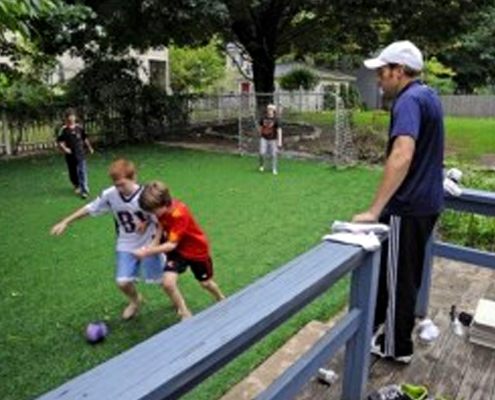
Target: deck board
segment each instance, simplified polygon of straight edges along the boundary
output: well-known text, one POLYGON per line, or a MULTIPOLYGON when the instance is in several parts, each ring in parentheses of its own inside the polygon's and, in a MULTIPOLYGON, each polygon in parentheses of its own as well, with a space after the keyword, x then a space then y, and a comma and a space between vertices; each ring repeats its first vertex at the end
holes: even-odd
MULTIPOLYGON (((410 365, 404 366, 385 360, 373 359, 370 368, 370 375, 368 385, 368 393, 377 388, 391 384, 410 383, 427 385, 432 395, 442 395, 451 400, 495 400, 495 350, 472 344, 468 341, 467 334, 463 337, 456 336, 451 330, 449 313, 451 305, 456 305, 458 311, 474 313, 478 300, 483 297, 495 300, 495 271, 444 259, 435 259, 430 298, 429 316, 441 330, 440 336, 433 344, 427 345, 421 344, 416 340, 415 357, 410 365)), ((338 400, 342 394, 340 382, 331 387, 312 379, 297 397, 298 400, 338 400)), ((325 365, 342 375, 343 351, 325 365)))

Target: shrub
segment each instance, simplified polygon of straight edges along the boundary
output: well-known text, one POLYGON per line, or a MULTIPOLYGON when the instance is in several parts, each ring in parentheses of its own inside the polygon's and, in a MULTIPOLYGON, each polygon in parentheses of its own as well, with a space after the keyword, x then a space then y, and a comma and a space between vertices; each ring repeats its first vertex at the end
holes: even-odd
POLYGON ((307 68, 298 68, 281 77, 279 82, 282 89, 291 91, 296 90, 302 89, 306 90, 310 90, 314 89, 319 82, 319 77, 307 68))

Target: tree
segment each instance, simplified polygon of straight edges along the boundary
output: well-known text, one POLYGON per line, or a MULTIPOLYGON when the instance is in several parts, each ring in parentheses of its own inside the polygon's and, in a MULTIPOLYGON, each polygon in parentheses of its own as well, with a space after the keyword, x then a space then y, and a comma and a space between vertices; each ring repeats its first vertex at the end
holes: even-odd
POLYGON ((169 48, 170 70, 171 87, 176 92, 203 92, 209 89, 225 75, 225 62, 223 57, 218 53, 217 42, 214 38, 205 46, 197 47, 193 48, 188 46, 180 47, 172 44, 169 48))
POLYGON ((480 16, 472 31, 462 35, 458 36, 453 45, 445 49, 439 53, 438 58, 446 65, 452 68, 457 73, 453 79, 456 85, 456 92, 466 94, 474 93, 476 90, 495 83, 495 29, 493 22, 495 15, 495 6, 483 12, 480 16))
POLYGON ((13 68, 18 69, 23 73, 36 78, 43 77, 48 69, 53 68, 54 62, 53 55, 62 53, 66 48, 59 48, 51 53, 45 51, 41 43, 53 41, 52 31, 42 29, 50 24, 56 29, 58 36, 65 36, 76 29, 70 26, 76 24, 80 25, 86 20, 94 16, 90 9, 80 4, 70 5, 65 3, 61 0, 3 0, 0 4, 0 55, 8 57, 13 68))
POLYGON ((441 94, 453 94, 455 85, 453 78, 457 75, 452 69, 445 66, 438 61, 436 57, 432 57, 427 61, 426 66, 424 73, 424 78, 428 85, 437 90, 441 94))
POLYGON ((44 33, 36 29, 36 23, 48 19, 57 18, 59 23, 58 28, 61 32, 66 28, 63 23, 69 21, 75 21, 79 23, 92 15, 89 8, 79 4, 70 5, 61 0, 3 0, 0 3, 0 44, 4 45, 8 43, 12 42, 12 37, 19 35, 26 39, 33 39, 35 35, 40 36, 44 33))
POLYGON ((28 37, 30 34, 30 28, 29 21, 33 19, 46 14, 52 12, 62 5, 58 0, 41 0, 37 1, 31 0, 3 0, 0 4, 0 40, 4 41, 8 40, 5 37, 6 32, 16 33, 17 32, 28 37))
POLYGON ((377 0, 372 2, 363 0, 176 0, 172 2, 159 0, 85 0, 85 4, 93 8, 98 17, 94 25, 104 27, 105 35, 99 42, 102 49, 122 50, 130 46, 141 48, 172 43, 192 45, 205 44, 214 35, 219 33, 226 42, 235 41, 241 44, 252 61, 254 86, 257 92, 273 93, 275 63, 278 57, 291 52, 322 51, 365 55, 393 39, 406 38, 413 40, 429 54, 433 54, 454 41, 457 36, 471 28, 475 23, 480 10, 491 4, 493 0, 415 0, 400 2, 393 0, 377 0))

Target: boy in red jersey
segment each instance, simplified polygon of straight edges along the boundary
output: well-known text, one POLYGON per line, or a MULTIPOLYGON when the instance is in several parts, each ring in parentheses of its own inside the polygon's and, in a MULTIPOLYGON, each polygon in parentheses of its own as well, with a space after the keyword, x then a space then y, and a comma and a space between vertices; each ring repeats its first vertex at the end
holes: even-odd
POLYGON ((176 307, 179 315, 182 319, 188 318, 192 315, 177 285, 178 275, 184 272, 189 266, 200 284, 218 301, 226 298, 213 280, 213 266, 207 237, 185 204, 176 199, 172 199, 169 189, 160 181, 153 181, 145 185, 139 199, 139 204, 142 209, 157 216, 159 223, 158 231, 152 244, 148 247, 143 247, 135 253, 137 257, 142 258, 156 254, 167 253, 167 261, 164 268, 163 285, 164 289, 176 307), (160 243, 162 237, 167 241, 160 243))

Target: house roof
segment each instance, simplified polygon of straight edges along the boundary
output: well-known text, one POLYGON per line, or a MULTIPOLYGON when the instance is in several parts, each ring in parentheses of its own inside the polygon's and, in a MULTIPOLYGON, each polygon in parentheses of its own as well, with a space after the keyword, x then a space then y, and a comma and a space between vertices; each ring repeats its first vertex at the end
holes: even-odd
POLYGON ((279 78, 295 70, 303 68, 309 70, 319 77, 321 81, 322 80, 326 80, 344 82, 352 82, 356 81, 356 77, 351 75, 346 74, 339 71, 331 70, 320 68, 314 67, 304 63, 293 61, 295 62, 277 63, 275 69, 275 78, 279 78))

